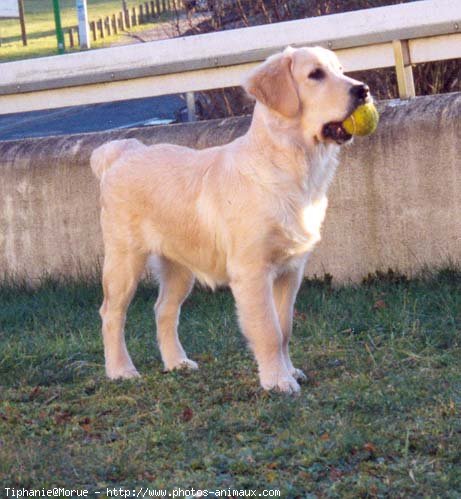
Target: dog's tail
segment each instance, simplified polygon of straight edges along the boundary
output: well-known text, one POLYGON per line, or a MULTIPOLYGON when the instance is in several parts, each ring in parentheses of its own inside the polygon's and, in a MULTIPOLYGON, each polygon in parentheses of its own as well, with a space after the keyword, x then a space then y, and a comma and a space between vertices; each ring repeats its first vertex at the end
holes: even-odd
POLYGON ((142 144, 137 139, 124 139, 122 140, 117 140, 105 143, 94 150, 91 155, 90 162, 91 167, 95 175, 98 179, 102 179, 104 174, 126 151, 137 147, 142 144))

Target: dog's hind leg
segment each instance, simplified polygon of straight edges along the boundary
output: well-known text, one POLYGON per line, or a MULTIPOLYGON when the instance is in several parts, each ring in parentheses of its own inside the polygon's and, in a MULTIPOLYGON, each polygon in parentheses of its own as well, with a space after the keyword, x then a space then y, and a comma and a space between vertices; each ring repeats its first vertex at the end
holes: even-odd
POLYGON ((302 370, 294 368, 289 353, 289 343, 292 331, 294 306, 296 298, 303 276, 303 268, 300 269, 287 272, 277 277, 274 282, 273 286, 274 298, 282 333, 282 350, 285 362, 289 372, 298 380, 307 379, 302 370))
POLYGON ((160 260, 160 265, 158 278, 160 284, 158 298, 154 306, 156 320, 157 336, 158 343, 162 359, 166 370, 170 370, 182 368, 188 368, 197 369, 197 364, 188 358, 179 340, 177 329, 181 305, 189 294, 193 286, 194 280, 193 274, 185 267, 166 258, 162 257, 160 260))
POLYGON ((111 379, 136 377, 140 376, 133 364, 126 347, 124 329, 127 309, 136 289, 140 277, 145 267, 147 255, 132 252, 127 248, 113 248, 106 245, 106 250, 103 271, 103 282, 104 300, 100 312, 103 324, 102 326, 105 356, 106 374, 111 379))

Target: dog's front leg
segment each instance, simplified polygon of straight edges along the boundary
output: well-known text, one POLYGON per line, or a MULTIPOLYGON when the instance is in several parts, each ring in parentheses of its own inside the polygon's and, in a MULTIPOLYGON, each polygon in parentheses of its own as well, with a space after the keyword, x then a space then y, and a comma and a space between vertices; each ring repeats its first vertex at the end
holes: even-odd
POLYGON ((284 392, 293 393, 298 392, 300 388, 295 378, 291 375, 285 362, 283 351, 283 337, 276 311, 273 295, 273 280, 267 272, 254 272, 254 269, 239 269, 238 273, 231 280, 231 288, 236 301, 239 319, 242 329, 254 353, 258 366, 261 386, 267 390, 274 389, 284 392))

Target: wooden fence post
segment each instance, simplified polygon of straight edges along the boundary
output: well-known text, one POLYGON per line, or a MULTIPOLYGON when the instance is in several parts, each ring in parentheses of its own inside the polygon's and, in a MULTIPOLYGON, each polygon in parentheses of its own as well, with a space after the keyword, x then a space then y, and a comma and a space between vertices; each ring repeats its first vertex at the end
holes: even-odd
POLYGON ((118 34, 118 27, 117 16, 116 14, 112 14, 110 21, 112 24, 114 34, 118 34))
POLYGON ((136 10, 136 7, 133 7, 132 10, 132 24, 133 26, 137 26, 138 24, 138 18, 136 10))
POLYGON ((124 11, 125 19, 127 28, 130 29, 132 26, 132 20, 130 11, 127 9, 128 10, 124 11))
POLYGON ((112 29, 111 20, 109 16, 108 16, 104 19, 104 23, 107 34, 109 37, 112 36, 112 29))
POLYGON ((89 23, 92 34, 93 41, 97 41, 98 37, 96 22, 94 21, 92 21, 89 23))
POLYGON ((125 31, 126 29, 125 15, 123 11, 120 11, 118 15, 118 19, 119 25, 121 31, 125 31))
POLYGON ((143 24, 141 23, 145 22, 144 20, 144 8, 142 4, 139 7, 139 24, 143 24))
POLYGON ((102 17, 98 19, 98 27, 100 32, 100 36, 103 40, 105 37, 105 30, 104 21, 102 17))
POLYGON ((74 46, 74 39, 73 28, 71 27, 67 29, 68 34, 69 38, 69 45, 72 49, 74 46))

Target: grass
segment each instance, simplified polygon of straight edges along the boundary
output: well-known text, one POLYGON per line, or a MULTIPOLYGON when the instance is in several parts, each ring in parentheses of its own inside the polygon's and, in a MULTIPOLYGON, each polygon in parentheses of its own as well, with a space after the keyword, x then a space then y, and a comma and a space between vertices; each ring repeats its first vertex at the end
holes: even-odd
MULTIPOLYGON (((13 60, 53 55, 57 54, 57 44, 52 0, 24 0, 28 44, 25 48, 22 44, 20 27, 18 19, 0 19, 0 62, 5 62, 13 60)), ((122 8, 122 0, 88 0, 88 17, 90 21, 119 12, 122 8)), ((77 25, 76 0, 60 0, 62 29, 77 25)), ((106 46, 114 42, 118 38, 117 34, 91 44, 95 48, 106 46)), ((127 4, 129 8, 145 3, 141 0, 128 0, 127 4)), ((129 31, 140 31, 153 25, 145 24, 133 28, 129 31)), ((68 37, 65 33, 66 48, 69 44, 68 37)), ((67 51, 78 51, 77 47, 73 49, 68 48, 67 51)))
POLYGON ((213 294, 197 289, 184 305, 180 330, 186 351, 201 364, 198 372, 163 374, 154 339, 152 309, 156 288, 141 286, 131 307, 127 324, 128 345, 142 378, 136 381, 108 382, 103 375, 103 355, 97 310, 102 297, 97 283, 59 283, 46 279, 36 291, 21 285, 4 284, 0 289, 0 487, 85 487, 93 491, 113 487, 185 488, 280 489, 281 497, 324 498, 461 498, 461 347, 461 273, 454 269, 408 281, 390 273, 368 278, 366 284, 333 289, 327 282, 305 282, 298 297, 292 350, 295 363, 309 375, 299 398, 264 392, 258 386, 255 365, 237 329, 231 296, 226 290, 213 294))

